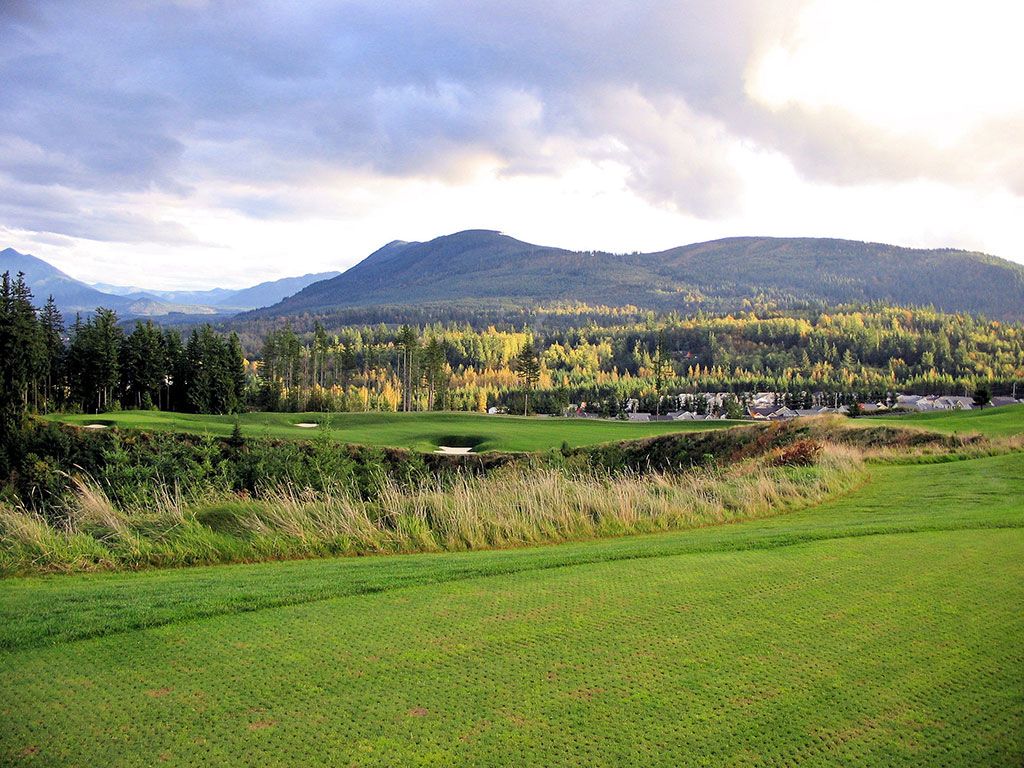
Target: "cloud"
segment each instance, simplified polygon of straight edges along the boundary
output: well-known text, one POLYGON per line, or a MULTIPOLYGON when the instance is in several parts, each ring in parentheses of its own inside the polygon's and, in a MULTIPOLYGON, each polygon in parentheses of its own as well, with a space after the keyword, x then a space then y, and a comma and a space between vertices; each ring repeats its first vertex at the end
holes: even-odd
MULTIPOLYGON (((1019 113, 984 114, 1001 106, 997 96, 973 102, 979 115, 940 141, 920 127, 939 114, 944 89, 933 83, 918 94, 925 107, 903 109, 899 91, 882 87, 902 57, 915 62, 899 85, 928 84, 929 67, 947 44, 924 47, 918 62, 901 26, 881 23, 889 4, 848 4, 819 0, 705 0, 465 2, 458 0, 376 2, 228 3, 93 0, 74 4, 7 2, 0 11, 0 81, 4 82, 4 119, 0 125, 0 171, 11 197, 0 205, 0 225, 73 237, 136 242, 189 243, 190 228, 174 219, 174 200, 199 202, 261 220, 296 217, 329 179, 349 173, 465 183, 486 168, 503 177, 521 174, 556 177, 580 163, 611 162, 624 168, 625 184, 651 204, 710 219, 735 213, 746 184, 736 147, 751 145, 783 156, 810 181, 844 185, 929 179, 951 184, 989 184, 1024 196, 1019 113), (888 125, 884 117, 895 114, 904 122, 888 125)), ((999 19, 987 4, 983 26, 959 23, 966 36, 980 35, 999 19)), ((974 77, 1000 77, 991 55, 973 69, 974 77)), ((969 63, 953 61, 939 68, 948 80, 969 63)), ((970 80, 954 83, 958 98, 968 99, 970 80)))
POLYGON ((144 243, 157 243, 171 245, 198 245, 202 242, 182 223, 152 217, 146 207, 128 197, 120 197, 121 205, 115 205, 109 197, 89 195, 53 186, 25 185, 0 174, 0 221, 9 229, 19 229, 59 238, 77 238, 105 242, 144 243))

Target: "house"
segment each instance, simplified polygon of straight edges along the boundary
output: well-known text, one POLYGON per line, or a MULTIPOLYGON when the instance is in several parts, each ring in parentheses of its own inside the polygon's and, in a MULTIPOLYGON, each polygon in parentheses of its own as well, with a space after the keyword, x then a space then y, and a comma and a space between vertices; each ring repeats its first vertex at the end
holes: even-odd
POLYGON ((918 395, 897 395, 894 408, 899 408, 911 410, 918 410, 918 405, 924 398, 918 395))
POLYGON ((1021 402, 1012 397, 1006 396, 997 396, 991 398, 991 406, 1002 406, 1019 404, 1021 402))
POLYGON ((934 402, 936 409, 947 410, 969 410, 975 407, 975 402, 972 397, 960 396, 942 396, 935 398, 934 402))
POLYGON ((628 420, 635 422, 647 422, 652 420, 652 415, 649 413, 639 412, 632 412, 628 414, 628 420))
POLYGON ((871 403, 869 402, 860 404, 861 412, 864 413, 875 413, 881 411, 887 410, 887 407, 881 403, 871 403))

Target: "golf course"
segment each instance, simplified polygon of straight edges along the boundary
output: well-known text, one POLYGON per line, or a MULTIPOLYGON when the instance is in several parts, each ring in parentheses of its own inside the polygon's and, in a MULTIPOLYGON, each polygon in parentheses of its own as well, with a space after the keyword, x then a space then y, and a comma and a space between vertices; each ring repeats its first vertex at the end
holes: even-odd
MULTIPOLYGON (((510 550, 326 559, 138 572, 24 577, 0 581, 0 692, 5 724, 0 735, 0 763, 19 765, 505 765, 514 753, 517 765, 991 765, 1020 766, 1024 751, 1024 453, 1010 453, 938 463, 868 464, 862 483, 812 507, 743 523, 510 550)), ((960 431, 965 423, 1000 435, 1024 432, 1024 408, 914 419, 916 426, 960 431)), ((527 441, 522 430, 503 439, 527 441)))
MULTIPOLYGON (((529 418, 468 413, 434 412, 392 413, 373 412, 369 413, 246 413, 237 417, 243 436, 279 439, 323 439, 378 447, 397 447, 430 452, 441 446, 471 447, 475 451, 536 451, 560 447, 563 442, 575 447, 688 431, 727 428, 743 422, 720 420, 695 422, 679 421, 632 422, 625 421, 569 418, 529 418)), ((57 421, 83 426, 180 432, 218 437, 229 437, 236 423, 236 417, 151 411, 126 411, 99 416, 58 414, 50 418, 57 421)))

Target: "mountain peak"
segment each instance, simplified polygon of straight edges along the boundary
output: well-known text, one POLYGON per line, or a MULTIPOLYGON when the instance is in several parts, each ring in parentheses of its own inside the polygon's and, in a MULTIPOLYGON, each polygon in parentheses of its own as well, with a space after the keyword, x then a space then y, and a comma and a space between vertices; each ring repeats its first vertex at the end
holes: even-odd
POLYGON ((737 237, 678 247, 657 253, 619 255, 596 251, 581 252, 525 243, 495 230, 471 229, 420 242, 392 241, 341 275, 313 285, 277 305, 257 312, 259 316, 269 317, 361 307, 436 304, 532 305, 570 302, 681 311, 734 311, 749 305, 749 301, 780 306, 882 302, 906 305, 931 305, 943 310, 977 312, 996 318, 1024 319, 1024 266, 993 257, 950 249, 917 250, 882 244, 837 239, 737 237))

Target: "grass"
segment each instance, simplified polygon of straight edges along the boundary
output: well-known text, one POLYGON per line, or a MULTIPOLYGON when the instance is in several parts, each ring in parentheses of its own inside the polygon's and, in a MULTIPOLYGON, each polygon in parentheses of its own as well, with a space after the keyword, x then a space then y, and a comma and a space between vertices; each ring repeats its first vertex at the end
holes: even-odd
MULTIPOLYGON (((243 435, 284 439, 310 439, 326 431, 331 439, 342 442, 434 452, 438 446, 471 447, 476 451, 537 451, 558 448, 564 443, 575 447, 689 431, 726 428, 739 423, 726 421, 698 422, 627 422, 604 420, 498 416, 469 413, 373 413, 252 413, 239 416, 243 435), (319 423, 321 427, 308 429, 296 426, 301 423, 319 423)), ((172 431, 227 437, 232 431, 236 417, 187 414, 152 411, 126 411, 98 416, 57 414, 46 418, 78 425, 102 424, 119 428, 172 431)))
POLYGON ((1021 765, 1024 747, 1024 453, 941 464, 872 466, 865 486, 817 507, 769 519, 688 531, 528 549, 306 561, 136 573, 26 578, 0 581, 0 761, 16 764, 321 765, 1021 765))
POLYGON ((670 473, 609 473, 509 466, 487 475, 462 474, 406 487, 387 479, 378 493, 368 498, 345 486, 334 485, 320 491, 275 486, 254 497, 219 491, 190 498, 166 489, 141 506, 117 507, 100 486, 79 477, 74 480, 75 491, 59 518, 47 519, 30 511, 0 506, 0 574, 125 569, 268 560, 316 556, 505 548, 652 531, 675 530, 767 516, 817 502, 854 484, 863 466, 856 450, 841 445, 813 446, 795 467, 777 451, 724 468, 715 465, 670 473))
POLYGON ((902 425, 943 432, 949 434, 980 433, 990 437, 1005 437, 1024 434, 1024 406, 1011 405, 992 408, 952 411, 910 413, 903 415, 873 416, 862 419, 863 423, 884 423, 898 426, 902 425))

